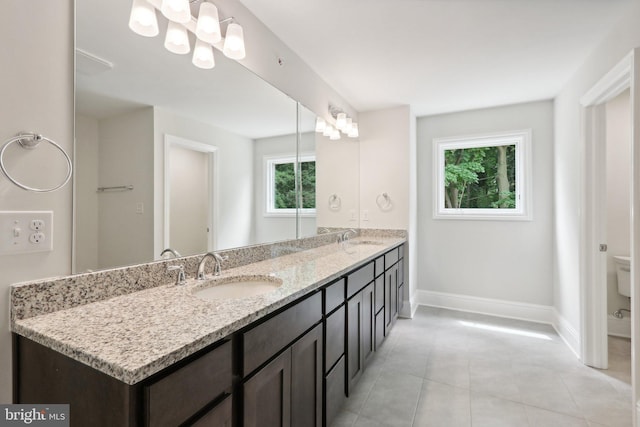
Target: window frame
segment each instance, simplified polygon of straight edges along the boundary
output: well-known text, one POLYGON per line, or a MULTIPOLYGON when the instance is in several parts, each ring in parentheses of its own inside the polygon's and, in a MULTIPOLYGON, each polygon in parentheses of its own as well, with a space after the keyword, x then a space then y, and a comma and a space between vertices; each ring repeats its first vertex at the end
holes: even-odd
POLYGON ((307 162, 311 161, 316 162, 316 157, 314 152, 305 152, 297 156, 294 154, 287 154, 264 156, 264 167, 265 185, 264 190, 265 194, 264 217, 295 217, 298 212, 301 217, 316 217, 316 208, 275 208, 274 204, 275 198, 275 166, 281 164, 293 163, 296 174, 298 169, 295 165, 299 163, 307 162))
POLYGON ((519 130, 441 138, 433 138, 434 187, 433 214, 433 219, 478 220, 505 220, 528 221, 532 220, 532 156, 531 149, 532 129, 519 130), (503 146, 506 145, 516 145, 516 189, 516 209, 492 208, 445 208, 445 151, 455 149, 503 146))

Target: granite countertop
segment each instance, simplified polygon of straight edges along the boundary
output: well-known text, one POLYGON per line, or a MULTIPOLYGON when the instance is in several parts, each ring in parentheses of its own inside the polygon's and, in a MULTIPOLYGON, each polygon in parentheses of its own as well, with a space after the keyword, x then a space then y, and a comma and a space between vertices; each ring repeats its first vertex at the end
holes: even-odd
POLYGON ((405 238, 376 238, 377 244, 368 244, 363 238, 354 240, 345 250, 335 243, 223 271, 219 279, 236 276, 271 276, 282 280, 282 286, 265 294, 240 299, 206 300, 194 296, 193 292, 202 287, 202 283, 191 279, 184 285, 167 284, 96 302, 12 322, 13 332, 53 349, 128 384, 134 384, 240 329, 245 326, 341 276, 349 270, 364 264, 405 241, 405 238))

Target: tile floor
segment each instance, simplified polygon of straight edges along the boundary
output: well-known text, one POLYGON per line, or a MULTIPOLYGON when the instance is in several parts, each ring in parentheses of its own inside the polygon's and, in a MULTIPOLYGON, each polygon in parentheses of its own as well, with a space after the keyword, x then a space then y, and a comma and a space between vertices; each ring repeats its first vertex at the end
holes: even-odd
POLYGON ((512 426, 516 427, 631 426, 630 340, 609 337, 610 370, 598 370, 582 365, 550 326, 527 322, 434 308, 420 307, 413 320, 399 319, 391 334, 370 363, 332 427, 394 426, 445 427, 471 426, 476 427, 512 426))

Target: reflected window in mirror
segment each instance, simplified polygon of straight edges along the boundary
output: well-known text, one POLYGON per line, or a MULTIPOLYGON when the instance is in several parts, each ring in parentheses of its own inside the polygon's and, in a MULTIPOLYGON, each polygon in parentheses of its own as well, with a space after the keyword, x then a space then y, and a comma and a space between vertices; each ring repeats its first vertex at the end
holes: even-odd
POLYGON ((297 164, 295 155, 271 157, 265 157, 265 193, 267 195, 265 216, 295 216, 297 207, 302 216, 315 216, 316 198, 316 163, 315 154, 311 153, 300 154, 300 158, 297 164), (295 188, 301 188, 298 193, 295 188))

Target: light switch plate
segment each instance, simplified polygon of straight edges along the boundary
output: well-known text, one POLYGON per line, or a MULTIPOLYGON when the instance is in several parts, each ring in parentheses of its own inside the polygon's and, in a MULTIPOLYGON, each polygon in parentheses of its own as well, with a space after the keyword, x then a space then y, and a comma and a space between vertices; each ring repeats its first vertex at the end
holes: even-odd
POLYGON ((14 254, 53 251, 53 211, 0 211, 0 254, 14 254))

